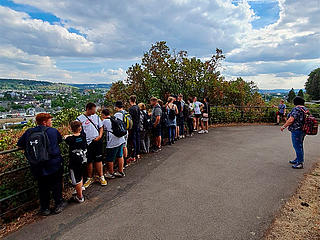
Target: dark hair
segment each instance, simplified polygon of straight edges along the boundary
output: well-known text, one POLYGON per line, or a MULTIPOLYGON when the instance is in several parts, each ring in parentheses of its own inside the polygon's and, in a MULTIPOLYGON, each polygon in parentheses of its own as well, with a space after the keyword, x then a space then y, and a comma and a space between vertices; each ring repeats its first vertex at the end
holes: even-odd
POLYGON ((71 129, 73 133, 75 133, 79 132, 79 127, 80 129, 82 125, 80 121, 72 121, 70 124, 71 129))
POLYGON ((131 97, 129 98, 132 103, 136 103, 136 101, 137 97, 135 95, 131 95, 133 96, 129 96, 131 97))
POLYGON ((110 110, 108 109, 103 109, 101 113, 106 116, 109 116, 110 114, 110 110))
POLYGON ((294 98, 293 102, 295 106, 300 105, 304 105, 305 103, 305 101, 302 97, 298 96, 294 98))
POLYGON ((36 115, 36 121, 38 125, 42 125, 43 123, 44 122, 48 120, 54 118, 48 113, 40 113, 36 115))
POLYGON ((209 98, 207 97, 203 98, 208 102, 209 102, 209 98))
POLYGON ((119 108, 123 108, 123 104, 122 101, 118 101, 115 103, 115 107, 119 108))
POLYGON ((86 105, 86 110, 91 110, 91 109, 96 107, 96 104, 95 104, 91 102, 86 105))

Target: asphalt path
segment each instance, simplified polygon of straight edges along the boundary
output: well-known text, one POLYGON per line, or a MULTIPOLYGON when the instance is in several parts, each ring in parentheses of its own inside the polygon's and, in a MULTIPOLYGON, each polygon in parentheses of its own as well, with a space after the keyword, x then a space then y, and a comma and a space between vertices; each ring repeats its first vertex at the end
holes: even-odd
POLYGON ((320 157, 320 140, 318 136, 306 138, 305 145, 306 164, 304 170, 293 170, 287 160, 294 159, 294 153, 291 145, 289 132, 281 133, 278 126, 246 126, 244 127, 227 127, 211 129, 210 134, 200 135, 180 141, 174 145, 166 147, 159 153, 146 156, 126 171, 126 178, 109 181, 109 185, 105 187, 94 185, 85 191, 86 202, 82 204, 70 204, 63 213, 45 218, 37 222, 24 227, 20 230, 8 236, 7 239, 22 239, 26 240, 45 239, 138 239, 203 239, 240 240, 261 239, 271 223, 275 215, 288 198, 294 193, 304 175, 320 157))

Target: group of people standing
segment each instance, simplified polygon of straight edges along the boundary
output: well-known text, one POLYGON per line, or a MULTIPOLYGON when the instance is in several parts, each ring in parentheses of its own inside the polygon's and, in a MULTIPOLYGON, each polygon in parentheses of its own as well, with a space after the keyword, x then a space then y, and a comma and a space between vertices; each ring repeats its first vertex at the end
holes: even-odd
POLYGON ((55 203, 54 213, 58 214, 63 211, 65 204, 62 198, 64 164, 59 145, 64 139, 69 148, 69 169, 70 179, 75 188, 73 200, 79 203, 86 201, 82 192, 93 183, 98 181, 103 187, 108 184, 107 179, 121 178, 125 177, 124 169, 131 163, 140 158, 142 153, 156 152, 160 151, 162 146, 174 144, 178 140, 186 137, 187 133, 191 137, 194 132, 203 133, 208 133, 210 107, 208 98, 204 99, 203 103, 199 102, 196 97, 190 98, 185 102, 181 94, 169 96, 166 103, 154 97, 150 99, 151 110, 147 111, 146 104, 142 103, 137 104, 137 97, 132 95, 129 99, 130 108, 126 111, 123 101, 117 101, 112 109, 105 108, 97 115, 97 106, 93 103, 87 103, 85 112, 70 123, 70 134, 62 137, 58 130, 52 127, 52 116, 47 113, 41 113, 36 116, 37 127, 28 129, 19 140, 17 145, 24 150, 31 167, 31 171, 36 178, 38 183, 40 202, 40 214, 46 216, 51 214, 50 205, 50 193, 52 193, 55 203))

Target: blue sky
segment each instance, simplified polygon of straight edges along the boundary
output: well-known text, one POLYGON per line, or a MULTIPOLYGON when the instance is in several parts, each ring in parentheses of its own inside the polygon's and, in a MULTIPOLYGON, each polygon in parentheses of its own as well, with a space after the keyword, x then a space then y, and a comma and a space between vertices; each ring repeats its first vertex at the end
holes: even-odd
POLYGON ((146 52, 155 41, 166 40, 171 48, 187 50, 190 56, 207 58, 214 53, 215 48, 222 48, 227 57, 222 70, 227 80, 240 76, 249 81, 255 81, 260 88, 303 88, 308 74, 320 64, 319 42, 320 34, 317 25, 320 13, 318 0, 305 1, 283 0, 256 0, 248 1, 214 0, 210 1, 200 0, 164 0, 160 2, 153 0, 138 0, 134 1, 116 0, 95 1, 85 0, 79 1, 71 0, 47 1, 39 0, 0 0, 0 31, 6 34, 0 36, 0 77, 25 78, 61 82, 84 83, 105 83, 126 79, 125 70, 139 60, 145 50, 146 52))

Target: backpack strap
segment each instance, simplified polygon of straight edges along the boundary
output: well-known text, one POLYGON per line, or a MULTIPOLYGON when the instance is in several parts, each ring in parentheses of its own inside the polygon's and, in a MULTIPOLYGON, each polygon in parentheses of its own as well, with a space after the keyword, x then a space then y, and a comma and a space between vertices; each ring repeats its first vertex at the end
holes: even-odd
MULTIPOLYGON (((100 133, 98 127, 94 124, 92 120, 90 118, 89 119, 87 115, 83 114, 91 123, 95 128, 98 132, 99 135, 100 133)), ((99 119, 99 115, 98 118, 99 119)), ((98 121, 99 124, 99 120, 98 121)))

